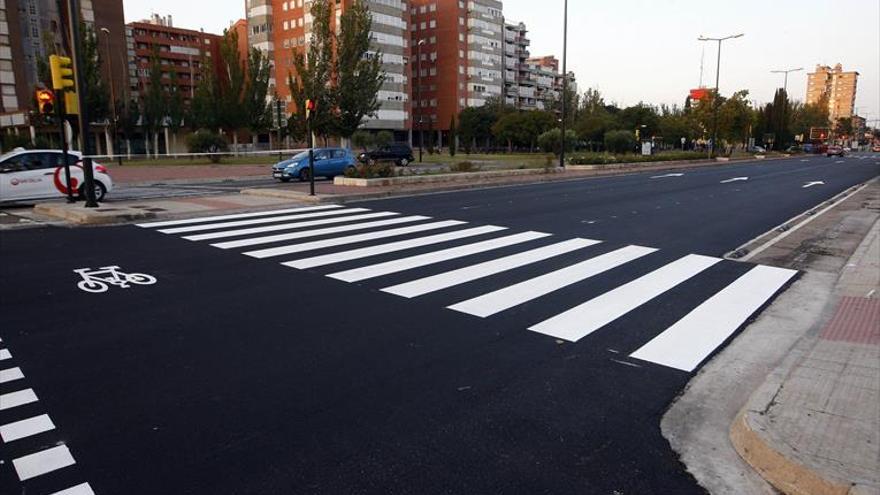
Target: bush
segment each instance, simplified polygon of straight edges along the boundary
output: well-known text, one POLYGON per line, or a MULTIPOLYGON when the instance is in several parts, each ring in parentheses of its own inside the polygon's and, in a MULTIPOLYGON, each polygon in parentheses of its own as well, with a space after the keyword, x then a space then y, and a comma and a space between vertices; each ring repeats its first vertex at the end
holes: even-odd
POLYGON ((605 149, 612 153, 624 153, 631 152, 635 149, 636 143, 635 137, 630 131, 622 130, 614 130, 605 133, 604 138, 605 149))
MULTIPOLYGON (((228 143, 224 137, 214 132, 205 129, 201 129, 191 134, 187 139, 187 145, 190 153, 220 153, 228 151, 228 143)), ((208 156, 212 163, 219 163, 222 155, 212 154, 208 156)))
POLYGON ((394 134, 390 131, 384 130, 377 133, 374 139, 374 144, 377 146, 386 146, 390 144, 394 141, 394 134))
POLYGON ((29 149, 33 147, 29 134, 21 134, 17 135, 13 134, 3 134, 2 139, 2 148, 3 152, 8 152, 20 147, 29 149))
MULTIPOLYGON (((540 148, 546 152, 551 152, 557 155, 559 155, 561 151, 561 130, 558 128, 554 128, 539 135, 537 141, 540 148)), ((567 152, 573 150, 577 142, 577 137, 575 132, 571 130, 566 130, 565 148, 567 152)))
POLYGON ((345 176, 351 178, 362 178, 367 179, 392 177, 396 175, 395 168, 393 164, 386 162, 380 162, 372 165, 366 164, 358 164, 354 167, 348 168, 345 172, 345 176))
POLYGON ((356 147, 361 148, 365 150, 374 143, 374 137, 370 132, 362 130, 358 130, 353 134, 351 138, 352 144, 356 147))
POLYGON ((450 172, 473 172, 478 171, 481 169, 470 161, 462 161, 457 163, 450 166, 450 172))
POLYGON ((706 154, 702 152, 694 152, 690 151, 682 152, 663 152, 648 156, 634 154, 614 155, 607 153, 588 153, 575 156, 571 158, 570 163, 574 165, 597 165, 619 163, 631 163, 673 161, 697 160, 706 158, 706 154))

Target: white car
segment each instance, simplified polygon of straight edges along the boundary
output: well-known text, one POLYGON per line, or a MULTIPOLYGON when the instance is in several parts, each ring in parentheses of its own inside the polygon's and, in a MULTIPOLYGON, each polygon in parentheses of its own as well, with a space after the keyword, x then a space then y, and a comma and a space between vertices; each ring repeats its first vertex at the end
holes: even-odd
MULTIPOLYGON (((60 150, 15 150, 0 156, 0 202, 41 199, 62 198, 67 195, 67 177, 65 173, 63 155, 60 150)), ((84 197, 84 175, 81 152, 69 151, 68 156, 71 172, 71 185, 75 196, 84 197)), ((113 182, 105 167, 93 162, 96 200, 102 201, 107 193, 113 189, 113 182)))

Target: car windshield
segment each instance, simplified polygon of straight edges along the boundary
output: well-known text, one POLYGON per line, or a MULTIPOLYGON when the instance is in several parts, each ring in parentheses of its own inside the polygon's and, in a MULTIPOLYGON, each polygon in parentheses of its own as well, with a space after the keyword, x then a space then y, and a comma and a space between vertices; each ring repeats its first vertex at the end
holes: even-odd
POLYGON ((308 151, 304 151, 297 154, 290 158, 290 160, 299 160, 304 159, 308 157, 308 151))

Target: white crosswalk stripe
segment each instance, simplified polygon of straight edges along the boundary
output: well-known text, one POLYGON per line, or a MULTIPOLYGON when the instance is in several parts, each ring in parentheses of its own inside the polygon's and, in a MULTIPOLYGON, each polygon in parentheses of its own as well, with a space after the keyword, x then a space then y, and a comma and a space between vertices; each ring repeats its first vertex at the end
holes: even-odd
POLYGON ((451 305, 449 309, 481 317, 487 317, 543 296, 594 276, 656 251, 653 247, 628 246, 520 283, 491 292, 475 298, 451 305))
POLYGON ((294 221, 306 219, 320 218, 357 213, 365 212, 370 210, 363 208, 349 208, 336 210, 307 213, 302 213, 294 215, 290 215, 251 219, 226 222, 203 224, 191 226, 178 227, 167 229, 160 229, 159 232, 166 234, 176 234, 190 232, 221 229, 286 221, 294 221))
POLYGON ((699 255, 687 255, 631 282, 627 283, 549 319, 528 328, 530 330, 568 341, 577 341, 654 298, 721 261, 717 258, 699 255))
POLYGON ((0 425, 0 439, 7 443, 51 430, 55 428, 55 426, 47 414, 37 416, 2 425, 0 425))
POLYGON ((522 233, 462 246, 424 254, 330 274, 329 277, 348 282, 355 282, 403 271, 444 261, 463 257, 525 242, 549 236, 551 234, 530 231, 522 233))
POLYGON ((17 366, 12 368, 0 370, 0 384, 9 382, 23 378, 24 376, 20 369, 17 366))
POLYGON ((700 305, 690 313, 633 353, 631 357, 686 371, 691 371, 720 345, 797 273, 796 271, 766 266, 756 266, 700 305))
POLYGON ((291 240, 348 232, 359 230, 366 230, 376 228, 415 222, 429 219, 431 217, 421 216, 409 216, 377 221, 360 223, 342 226, 332 227, 265 236, 248 238, 232 241, 228 241, 212 244, 212 246, 224 249, 238 248, 291 240))
POLYGON ((244 254, 255 258, 265 258, 325 248, 398 236, 460 225, 466 223, 461 221, 447 220, 394 229, 367 233, 299 244, 289 245, 254 251, 245 252, 244 254))
POLYGON ((4 360, 11 359, 11 353, 7 350, 9 349, 0 349, 0 361, 4 360))
POLYGON ((235 214, 202 217, 165 221, 143 223, 137 224, 138 227, 147 228, 155 228, 182 225, 230 220, 248 218, 252 218, 286 214, 335 209, 342 208, 342 205, 326 205, 263 211, 235 214))
POLYGON ((96 495, 92 489, 88 483, 83 483, 54 493, 51 495, 96 495))
POLYGON ((351 222, 399 215, 398 213, 390 212, 376 212, 367 214, 338 217, 327 219, 300 222, 296 222, 257 227, 192 235, 183 237, 183 239, 194 241, 201 241, 271 232, 296 229, 329 224, 351 222))
POLYGON ((14 459, 12 462, 20 481, 24 481, 75 464, 75 461, 67 446, 61 445, 14 459))
POLYGON ((598 244, 599 241, 584 239, 574 239, 523 252, 451 271, 385 288, 382 291, 409 298, 415 297, 461 284, 541 261, 593 245, 598 244))
POLYGON ((0 411, 14 408, 15 407, 35 402, 38 400, 36 394, 32 389, 28 388, 28 389, 21 390, 4 394, 0 394, 0 411))
POLYGON ((296 260, 282 263, 283 265, 300 269, 313 268, 346 261, 351 261, 381 254, 386 254, 419 247, 495 232, 506 230, 506 227, 492 226, 490 225, 412 239, 329 254, 296 260))

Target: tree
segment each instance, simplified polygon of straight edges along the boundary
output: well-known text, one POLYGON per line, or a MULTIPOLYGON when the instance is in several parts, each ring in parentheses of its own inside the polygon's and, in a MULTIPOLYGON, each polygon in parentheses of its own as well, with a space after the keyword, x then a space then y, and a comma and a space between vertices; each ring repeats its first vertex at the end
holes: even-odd
POLYGON ((313 0, 310 12, 313 19, 312 29, 308 45, 308 56, 299 49, 293 49, 293 59, 294 71, 288 78, 288 84, 295 110, 289 122, 289 128, 292 135, 305 135, 305 102, 310 99, 316 103, 317 109, 311 120, 311 128, 315 134, 326 138, 333 133, 335 125, 333 111, 335 90, 330 86, 333 69, 333 48, 334 42, 330 26, 331 4, 326 0, 313 0))
POLYGON ((570 83, 562 96, 561 88, 558 94, 548 93, 548 97, 545 100, 545 104, 544 108, 553 112, 557 115, 561 116, 562 108, 562 104, 563 96, 565 100, 566 125, 568 129, 573 128, 577 119, 577 115, 579 111, 579 96, 573 86, 570 83))
POLYGON ((87 95, 85 104, 88 106, 90 119, 94 122, 104 121, 108 117, 110 108, 109 103, 109 93, 101 74, 101 62, 98 49, 98 40, 94 28, 81 21, 80 28, 82 36, 80 47, 83 65, 82 70, 86 85, 87 95))
POLYGON ((635 149, 636 143, 635 137, 632 131, 626 130, 614 130, 606 133, 604 137, 604 142, 606 150, 612 153, 621 154, 631 152, 635 149))
POLYGON ((377 95, 386 77, 382 65, 382 54, 377 51, 371 52, 370 40, 372 24, 372 16, 364 1, 356 0, 341 16, 339 22, 339 34, 336 44, 336 66, 334 71, 333 98, 337 112, 335 127, 340 136, 348 139, 359 128, 365 118, 375 116, 380 107, 377 95))
POLYGON ((659 126, 659 116, 656 108, 650 105, 641 102, 633 106, 628 107, 622 110, 618 116, 619 128, 631 131, 637 131, 641 140, 648 140, 653 136, 658 134, 659 126))
POLYGON ((268 93, 271 65, 267 55, 261 50, 257 48, 251 48, 248 54, 247 73, 244 94, 244 104, 247 116, 247 126, 255 139, 258 134, 267 130, 272 126, 271 106, 267 98, 268 93))
POLYGON ((828 127, 829 118, 827 101, 825 102, 820 101, 816 104, 808 104, 802 105, 797 103, 792 106, 791 131, 793 135, 801 135, 805 140, 809 139, 810 129, 816 127, 828 127))
POLYGON ((386 146, 392 143, 394 139, 394 135, 391 131, 383 130, 376 134, 374 142, 378 146, 386 146))
POLYGON ((450 119, 449 132, 449 153, 451 157, 454 157, 456 153, 457 143, 457 135, 455 115, 453 114, 450 119))
POLYGON ((843 137, 851 137, 853 133, 853 123, 852 118, 839 118, 834 124, 834 132, 836 136, 843 137))
POLYGON ((119 116, 121 129, 123 133, 126 143, 127 153, 131 154, 131 141, 136 133, 136 129, 141 117, 140 105, 137 101, 131 98, 127 98, 125 102, 121 107, 121 111, 119 116))
MULTIPOLYGON (((560 128, 556 127, 539 135, 537 139, 538 145, 546 152, 553 152, 556 156, 560 154, 562 146, 562 133, 560 128)), ((565 137, 565 148, 567 152, 573 150, 577 142, 577 137, 575 132, 571 130, 566 130, 565 137)))
POLYGON ((492 126, 491 131, 496 140, 507 144, 508 152, 512 151, 515 144, 519 145, 520 132, 521 128, 520 125, 522 120, 521 113, 510 113, 497 120, 492 126))
MULTIPOLYGON (((737 143, 746 144, 755 120, 755 114, 748 101, 748 90, 741 90, 736 92, 723 102, 718 110, 718 132, 719 138, 730 143, 737 143)), ((780 146, 784 143, 787 132, 787 126, 784 119, 779 127, 776 141, 780 146)), ((781 104, 787 106, 787 98, 781 90, 784 100, 781 104)))
POLYGON ((466 152, 470 153, 472 149, 480 144, 488 146, 492 136, 491 129, 497 119, 496 114, 491 106, 485 105, 481 107, 468 107, 461 111, 459 115, 459 124, 458 131, 461 143, 466 152))
POLYGON ((218 98, 218 93, 217 82, 212 68, 207 66, 205 60, 201 60, 200 67, 199 82, 194 92, 194 96, 190 106, 190 126, 194 129, 206 129, 215 130, 219 127, 216 102, 218 98))
MULTIPOLYGON (((167 125, 172 134, 173 144, 175 149, 177 142, 177 134, 183 125, 184 121, 185 111, 183 97, 180 90, 178 76, 176 70, 171 72, 171 80, 168 88, 167 103, 167 125)), ((166 150, 169 144, 166 143, 166 150)))
POLYGON ((167 113, 167 94, 163 86, 162 77, 162 67, 158 55, 158 47, 154 45, 149 64, 148 86, 145 91, 142 116, 142 125, 144 132, 144 137, 147 143, 146 147, 148 154, 152 144, 153 155, 158 154, 157 135, 159 129, 164 123, 167 113))
POLYGON ((374 140, 373 136, 370 132, 362 130, 357 130, 351 137, 352 142, 354 146, 361 148, 366 152, 369 146, 373 144, 374 140))
POLYGON ((225 30, 220 45, 220 55, 217 88, 219 92, 216 102, 217 108, 217 123, 219 127, 232 135, 234 147, 233 151, 237 153, 238 137, 238 131, 249 124, 248 119, 248 109, 245 104, 244 97, 246 83, 245 78, 245 72, 238 49, 238 38, 236 30, 225 30))

